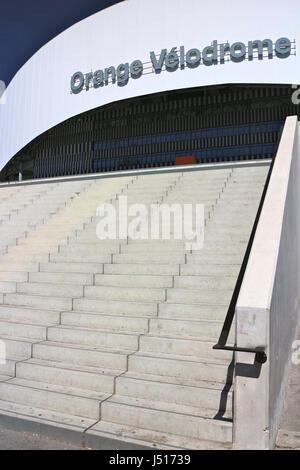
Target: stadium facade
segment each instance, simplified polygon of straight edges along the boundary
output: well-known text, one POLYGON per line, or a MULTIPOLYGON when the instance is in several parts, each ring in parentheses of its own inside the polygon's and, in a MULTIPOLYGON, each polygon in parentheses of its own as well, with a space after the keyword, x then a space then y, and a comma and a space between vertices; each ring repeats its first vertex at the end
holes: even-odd
POLYGON ((0 109, 0 164, 2 181, 15 180, 20 173, 24 179, 175 165, 181 162, 180 157, 191 157, 195 163, 202 163, 269 158, 273 156, 280 131, 287 115, 299 115, 299 107, 292 97, 295 92, 291 85, 297 82, 296 71, 300 69, 296 51, 298 30, 292 16, 284 26, 278 23, 278 9, 252 5, 268 17, 269 30, 263 30, 254 17, 243 20, 243 8, 230 8, 217 1, 218 17, 210 18, 210 7, 198 1, 153 1, 129 0, 100 12, 76 24, 45 45, 18 72, 2 98, 3 105, 0 109))
POLYGON ((44 46, 19 71, 1 98, 0 115, 0 241, 0 421, 16 429, 49 435, 93 449, 274 449, 279 429, 286 438, 288 430, 280 424, 297 337, 300 307, 300 194, 299 59, 295 52, 299 41, 299 2, 290 0, 285 3, 252 1, 250 6, 234 0, 228 5, 218 0, 209 5, 199 0, 128 0, 81 21, 44 46), (141 233, 131 236, 128 223, 138 202, 144 223, 149 207, 169 208, 169 216, 178 209, 172 239, 141 233), (201 204, 203 247, 187 245, 178 235, 182 208, 201 204), (108 237, 102 237, 103 213, 107 209, 119 217, 108 237), (129 217, 119 207, 124 196, 129 217))

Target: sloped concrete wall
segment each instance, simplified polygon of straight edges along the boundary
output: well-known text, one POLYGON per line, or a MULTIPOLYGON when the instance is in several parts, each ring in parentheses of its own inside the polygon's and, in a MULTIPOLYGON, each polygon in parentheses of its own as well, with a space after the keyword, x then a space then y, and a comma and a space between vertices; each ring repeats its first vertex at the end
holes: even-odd
POLYGON ((234 444, 236 448, 251 449, 270 449, 274 446, 281 415, 291 362, 292 344, 296 337, 299 317, 300 293, 300 141, 299 124, 296 117, 289 117, 286 121, 252 249, 236 308, 237 321, 236 332, 237 347, 252 347, 265 346, 268 360, 264 365, 254 364, 254 354, 240 353, 236 355, 235 406, 234 429, 234 444))

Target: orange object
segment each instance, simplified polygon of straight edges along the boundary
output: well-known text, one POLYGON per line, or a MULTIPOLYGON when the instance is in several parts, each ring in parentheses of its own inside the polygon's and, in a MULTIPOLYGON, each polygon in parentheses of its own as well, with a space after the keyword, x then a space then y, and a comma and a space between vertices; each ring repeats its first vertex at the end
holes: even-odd
POLYGON ((178 165, 185 165, 194 164, 196 163, 196 159, 195 156, 184 156, 182 157, 176 157, 175 164, 178 165))

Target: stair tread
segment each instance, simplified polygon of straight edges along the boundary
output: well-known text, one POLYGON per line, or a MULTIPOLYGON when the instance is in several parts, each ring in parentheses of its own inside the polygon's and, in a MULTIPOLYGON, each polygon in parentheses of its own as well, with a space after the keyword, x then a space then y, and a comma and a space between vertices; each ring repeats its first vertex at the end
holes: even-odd
MULTIPOLYGON (((130 352, 129 350, 125 350, 113 348, 105 347, 101 346, 101 348, 83 345, 76 343, 61 342, 49 341, 40 341, 39 344, 41 345, 45 345, 51 347, 57 347, 78 350, 95 352, 112 354, 117 356, 118 355, 122 355, 127 356, 131 353, 130 352)), ((136 351, 131 351, 134 352, 136 351)))
MULTIPOLYGON (((197 408, 189 406, 179 405, 170 402, 164 401, 166 402, 152 401, 147 399, 136 398, 125 396, 115 394, 106 401, 106 404, 111 404, 111 403, 128 406, 141 408, 145 409, 158 411, 180 415, 186 415, 203 420, 214 420, 215 422, 219 422, 214 417, 216 414, 216 410, 212 410, 197 408)), ((227 417, 224 421, 221 419, 222 426, 224 425, 230 427, 232 426, 232 419, 227 417)))
POLYGON ((110 286, 94 285, 92 286, 86 286, 86 287, 89 291, 92 287, 95 290, 104 291, 107 289, 118 292, 121 291, 127 292, 130 291, 136 291, 136 289, 140 289, 145 291, 164 291, 170 288, 158 287, 148 287, 140 286, 132 287, 110 286))
MULTIPOLYGON (((139 316, 132 314, 113 313, 109 312, 105 313, 100 311, 100 312, 84 310, 67 310, 62 313, 67 314, 71 314, 86 315, 95 316, 100 318, 105 317, 105 318, 110 317, 114 318, 127 319, 149 319, 158 318, 157 316, 151 315, 147 315, 139 316)), ((54 324, 51 326, 55 326, 54 324)))
POLYGON ((34 322, 35 321, 23 320, 16 320, 12 318, 10 318, 0 317, 0 324, 2 323, 16 325, 33 326, 43 328, 47 328, 47 326, 53 326, 53 324, 49 323, 43 323, 45 324, 34 322))
MULTIPOLYGON (((67 310, 62 313, 67 314, 72 314, 77 315, 75 314, 82 315, 89 315, 101 318, 104 317, 108 318, 108 317, 124 319, 141 319, 141 317, 137 316, 132 314, 128 314, 124 315, 117 313, 116 314, 110 313, 106 313, 96 312, 85 310, 67 310)), ((160 317, 155 316, 150 316, 150 315, 147 317, 142 317, 143 318, 154 318, 156 319, 160 317)))
MULTIPOLYGON (((44 309, 34 307, 26 306, 27 305, 23 306, 15 305, 17 306, 12 305, 0 304, 0 311, 1 309, 12 310, 25 310, 29 311, 40 312, 41 314, 44 312, 50 312, 57 313, 57 310, 53 309, 49 309, 43 308, 44 309)), ((20 294, 23 295, 25 294, 20 294)))
POLYGON ((153 320, 157 321, 166 322, 177 322, 181 323, 183 322, 200 324, 207 325, 223 325, 223 320, 213 319, 206 319, 198 318, 194 319, 188 318, 184 318, 184 317, 180 319, 176 318, 171 318, 169 317, 167 318, 160 316, 156 317, 153 317, 153 320))
MULTIPOLYGON (((161 301, 154 300, 156 301, 150 301, 144 300, 140 301, 136 300, 137 301, 118 299, 105 299, 90 297, 85 296, 83 297, 77 297, 77 299, 79 298, 83 300, 85 300, 94 301, 98 303, 101 302, 114 304, 112 303, 122 303, 138 305, 151 305, 159 303, 161 301)), ((58 298, 61 299, 61 297, 58 298)))
POLYGON ((109 421, 101 420, 89 430, 87 431, 87 435, 93 435, 101 437, 109 437, 151 447, 153 450, 158 448, 161 450, 180 450, 184 449, 205 450, 229 450, 232 446, 229 444, 224 444, 216 442, 200 440, 191 438, 187 438, 171 434, 154 431, 135 426, 133 427, 127 425, 114 423, 109 421))
POLYGON ((178 450, 183 449, 190 444, 190 440, 185 440, 178 437, 154 431, 150 431, 142 428, 126 426, 102 420, 87 431, 87 436, 93 437, 96 436, 100 438, 116 439, 118 441, 124 441, 130 444, 135 444, 148 447, 154 450, 158 448, 161 450, 178 450))
POLYGON ((81 389, 52 384, 44 382, 22 379, 16 377, 10 379, 9 384, 19 387, 25 387, 31 389, 47 392, 59 393, 60 394, 77 397, 90 399, 96 401, 100 400, 101 401, 106 399, 112 394, 98 392, 85 389, 81 389))
POLYGON ((51 330, 57 329, 62 330, 67 330, 84 331, 96 333, 101 333, 110 335, 135 336, 133 337, 139 336, 139 333, 121 332, 117 332, 113 330, 105 329, 101 329, 89 328, 80 326, 58 325, 52 325, 48 328, 51 328, 51 330))
POLYGON ((193 293, 198 293, 202 291, 210 293, 213 295, 216 291, 220 291, 225 293, 232 292, 232 289, 230 288, 225 289, 223 288, 206 288, 202 287, 197 289, 193 289, 182 287, 173 287, 171 288, 167 288, 168 291, 172 291, 172 292, 176 291, 181 292, 188 292, 189 294, 195 292, 193 293))
POLYGON ((14 336, 0 334, 0 340, 4 340, 22 342, 30 344, 35 344, 33 343, 41 342, 41 340, 37 338, 35 339, 31 338, 14 336))
POLYGON ((214 358, 210 358, 194 356, 189 356, 179 355, 160 353, 151 352, 137 351, 130 357, 141 357, 157 359, 170 360, 179 362, 185 362, 185 363, 189 362, 191 363, 206 364, 223 367, 228 367, 228 360, 218 360, 214 358))
MULTIPOLYGON (((71 296, 67 296, 63 297, 57 296, 57 297, 50 294, 49 295, 43 294, 27 293, 19 292, 15 292, 17 293, 8 294, 4 294, 6 298, 11 298, 12 296, 25 297, 31 297, 45 299, 51 299, 60 301, 66 299, 70 299, 75 298, 71 296)), ((20 305, 15 305, 15 307, 18 307, 20 305)), ((79 298, 81 298, 81 296, 76 297, 79 298)), ((12 306, 12 304, 8 304, 11 306, 12 306)), ((52 309, 50 310, 54 310, 56 309, 52 309)), ((7 304, 2 304, 5 305, 7 304)))
MULTIPOLYGON (((173 318, 160 316, 149 316, 144 318, 148 318, 152 320, 158 321, 169 322, 177 322, 196 323, 200 325, 223 325, 223 320, 213 319, 189 318, 191 317, 185 318, 186 317, 178 318, 177 316, 173 318)), ((62 312, 65 314, 84 315, 88 315, 97 317, 102 318, 107 318, 111 317, 115 319, 116 318, 125 319, 123 318, 130 319, 141 319, 141 317, 131 314, 125 315, 106 313, 108 314, 88 311, 82 310, 70 310, 62 312)), ((147 335, 152 336, 149 332, 147 335)))
POLYGON ((83 431, 94 425, 98 421, 87 418, 80 417, 73 415, 66 414, 40 408, 9 402, 4 400, 0 400, 0 416, 3 415, 14 416, 18 418, 22 418, 25 420, 29 420, 46 423, 51 425, 83 431))
MULTIPOLYGON (((74 284, 68 283, 63 284, 60 282, 45 282, 47 281, 40 282, 31 281, 27 282, 18 282, 17 284, 20 286, 26 285, 41 286, 49 286, 47 285, 55 286, 59 286, 66 285, 66 287, 71 287, 78 288, 78 284, 74 284)), ((18 293, 22 294, 24 293, 20 292, 18 293)))
MULTIPOLYGON (((192 305, 198 305, 210 307, 220 307, 224 308, 225 305, 228 305, 217 302, 214 304, 213 304, 206 302, 193 304, 189 303, 181 303, 170 301, 166 300, 168 301, 163 302, 164 305, 174 305, 181 306, 181 307, 185 305, 189 306, 192 305)), ((189 290, 188 288, 187 290, 189 290)))
POLYGON ((168 384, 194 388, 200 388, 209 390, 222 391, 224 387, 224 384, 218 382, 201 380, 195 380, 178 377, 170 376, 161 376, 149 374, 137 373, 128 371, 120 377, 123 379, 130 379, 152 383, 153 382, 164 384, 168 384))
POLYGON ((52 361, 32 358, 21 362, 28 364, 37 365, 48 367, 52 367, 58 369, 64 370, 68 370, 82 372, 99 375, 105 375, 114 376, 122 374, 124 371, 120 369, 120 370, 99 368, 90 366, 84 366, 71 364, 67 362, 58 362, 52 361))
MULTIPOLYGON (((178 342, 182 341, 183 342, 192 342, 204 344, 208 345, 208 346, 216 344, 217 339, 211 338, 208 340, 204 338, 192 336, 189 336, 185 334, 184 337, 182 334, 178 333, 178 335, 172 334, 167 334, 165 333, 161 335, 159 335, 155 333, 147 333, 149 334, 143 336, 143 338, 157 339, 158 341, 171 340, 178 342)), ((218 335, 217 333, 216 338, 218 335)))

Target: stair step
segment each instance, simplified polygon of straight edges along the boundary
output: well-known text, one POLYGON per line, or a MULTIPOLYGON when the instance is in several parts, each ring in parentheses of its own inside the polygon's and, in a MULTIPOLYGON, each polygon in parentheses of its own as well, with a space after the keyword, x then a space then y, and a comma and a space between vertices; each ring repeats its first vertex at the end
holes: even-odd
POLYGON ((129 357, 129 372, 139 373, 165 376, 180 377, 183 379, 213 381, 223 383, 227 383, 228 367, 225 363, 222 364, 215 359, 203 358, 188 356, 183 357, 179 356, 172 356, 172 354, 167 354, 163 355, 162 353, 156 354, 153 352, 149 353, 145 352, 138 352, 129 357))
POLYGON ((217 411, 227 411, 227 416, 231 419, 233 393, 229 391, 225 401, 221 399, 222 388, 211 382, 203 382, 196 385, 191 385, 172 383, 166 381, 158 381, 156 376, 135 376, 127 373, 116 379, 116 395, 127 396, 134 398, 153 401, 172 403, 178 405, 188 406, 197 408, 201 404, 202 409, 208 409, 211 413, 217 411))
POLYGON ((2 281, 0 281, 0 292, 3 293, 15 293, 17 287, 16 282, 2 281))
POLYGON ((76 327, 57 326, 48 328, 48 340, 51 341, 64 342, 77 344, 96 347, 106 347, 113 348, 116 350, 119 348, 131 351, 136 351, 138 348, 138 336, 130 334, 122 334, 96 330, 98 331, 76 327))
POLYGON ((226 305, 230 300, 232 296, 232 289, 210 289, 199 289, 197 290, 180 288, 176 288, 172 289, 167 289, 167 301, 175 303, 203 304, 211 304, 226 305))
POLYGON ((58 246, 52 246, 54 245, 49 243, 49 245, 47 246, 42 247, 28 244, 24 246, 18 246, 18 245, 13 247, 13 254, 16 255, 22 256, 22 259, 24 259, 24 256, 31 256, 35 258, 39 255, 43 256, 44 254, 53 253, 57 253, 58 251, 58 246))
POLYGON ((44 361, 33 359, 31 359, 25 362, 19 362, 16 366, 17 378, 56 385, 73 388, 81 390, 87 390, 112 394, 114 390, 114 382, 115 376, 119 375, 123 372, 119 370, 114 371, 96 368, 85 368, 62 363, 56 363, 52 361, 44 361))
POLYGON ((159 314, 158 312, 159 317, 163 318, 189 320, 215 320, 224 321, 225 319, 229 303, 226 305, 200 304, 190 304, 178 303, 167 302, 159 304, 158 308, 159 314))
MULTIPOLYGON (((223 326, 223 321, 215 321, 211 320, 207 321, 201 319, 197 321, 193 320, 166 319, 158 318, 154 318, 150 320, 150 334, 158 336, 171 337, 186 338, 199 339, 203 341, 213 341, 220 336, 219 335, 223 326)), ((235 334, 233 330, 232 335, 235 334)))
POLYGON ((206 289, 234 289, 236 282, 236 277, 222 276, 199 276, 195 275, 191 276, 186 276, 176 276, 174 279, 174 288, 191 289, 201 289, 199 290, 206 289))
POLYGON ((14 337, 2 335, 1 334, 0 339, 5 344, 6 356, 9 358, 14 358, 19 360, 23 359, 27 359, 31 357, 32 349, 33 344, 39 340, 19 337, 14 337))
POLYGON ((173 243, 163 245, 161 244, 155 244, 149 243, 144 245, 142 244, 133 244, 133 243, 126 245, 121 246, 121 254, 136 254, 140 255, 142 254, 146 255, 151 249, 151 253, 156 254, 162 253, 170 255, 177 255, 179 253, 185 254, 185 239, 182 243, 176 245, 173 243))
POLYGON ((99 274, 95 276, 95 285, 99 286, 114 287, 133 287, 138 288, 142 287, 153 288, 161 288, 172 287, 173 283, 173 277, 164 275, 159 276, 149 275, 127 275, 99 274))
POLYGON ((52 309, 57 310, 68 311, 72 309, 72 299, 58 297, 48 296, 35 295, 17 294, 4 294, 4 304, 8 305, 29 307, 45 309, 52 309))
MULTIPOLYGON (((6 358, 5 361, 5 363, 0 362, 0 376, 9 378, 14 377, 16 372, 16 360, 14 360, 6 358)), ((7 380, 8 379, 1 379, 0 377, 0 381, 7 380)))
POLYGON ((151 264, 147 263, 143 264, 104 264, 104 274, 125 275, 166 275, 168 276, 173 275, 179 275, 179 265, 175 264, 151 264))
POLYGON ((70 240, 73 246, 77 246, 82 245, 89 246, 92 244, 101 244, 101 246, 111 247, 113 248, 118 247, 123 245, 127 245, 127 240, 125 239, 109 240, 111 239, 101 240, 99 239, 96 234, 96 230, 95 229, 91 230, 90 228, 90 224, 82 231, 78 231, 75 237, 70 240), (94 241, 94 243, 91 242, 94 241))
POLYGON ((71 262, 67 263, 61 262, 53 262, 49 263, 40 263, 40 272, 59 273, 75 273, 86 274, 103 273, 103 264, 93 263, 87 263, 83 262, 81 263, 71 262))
MULTIPOLYGON (((100 314, 120 315, 139 316, 144 317, 157 316, 157 304, 153 302, 152 303, 119 301, 115 300, 115 301, 100 300, 83 298, 84 299, 74 299, 73 304, 73 309, 76 311, 94 312, 100 314)), ((64 310, 72 310, 70 308, 64 310)))
POLYGON ((74 326, 92 329, 98 329, 111 331, 118 333, 136 333, 143 334, 148 332, 148 321, 146 318, 123 316, 108 316, 103 314, 80 312, 73 311, 71 312, 63 312, 61 315, 61 324, 65 326, 74 326))
POLYGON ((19 283, 17 287, 17 292, 22 294, 41 295, 61 297, 83 297, 83 288, 81 285, 77 285, 53 283, 43 283, 29 282, 27 283, 19 283))
POLYGON ((200 439, 214 440, 218 442, 228 443, 232 441, 232 423, 210 419, 192 414, 197 412, 195 408, 189 410, 191 414, 179 412, 183 408, 178 406, 178 412, 166 410, 165 403, 132 399, 128 397, 124 398, 116 395, 103 403, 101 409, 101 415, 103 420, 128 425, 146 428, 151 430, 200 439))
POLYGON ((93 285, 93 274, 78 273, 56 272, 39 272, 35 273, 29 273, 29 283, 51 283, 55 284, 58 283, 62 284, 85 285, 93 285))
POLYGON ((172 255, 161 253, 153 253, 149 252, 147 253, 137 253, 123 254, 113 255, 113 264, 131 264, 129 263, 138 264, 185 264, 185 254, 172 254, 172 255))
POLYGON ((107 254, 98 254, 94 253, 90 254, 82 254, 73 252, 75 253, 69 253, 50 254, 50 262, 59 263, 79 263, 83 262, 100 264, 105 263, 110 263, 113 255, 107 254))
POLYGON ((4 258, 4 256, 1 260, 0 267, 0 271, 3 272, 37 272, 39 268, 38 263, 24 263, 10 262, 6 262, 4 258))
POLYGON ((23 323, 27 321, 34 324, 47 325, 54 324, 58 324, 60 321, 60 313, 56 311, 34 309, 25 307, 21 308, 5 305, 6 306, 0 305, 0 316, 1 320, 10 320, 23 323))
POLYGON ((100 239, 98 237, 98 243, 91 244, 87 243, 71 243, 65 246, 60 246, 60 253, 65 254, 75 253, 79 253, 83 255, 97 254, 98 255, 112 253, 120 253, 120 243, 116 240, 117 241, 112 240, 111 243, 105 243, 100 239))
MULTIPOLYGON (((212 349, 220 334, 243 258, 268 168, 253 168, 246 168, 150 175, 56 184, 22 188, 8 197, 0 210, 0 215, 11 214, 11 218, 0 224, 0 253, 0 340, 5 342, 8 360, 0 369, 0 415, 18 416, 33 422, 85 432, 86 443, 93 443, 100 448, 110 439, 116 439, 116 448, 125 444, 154 449, 178 450, 185 449, 228 449, 232 446, 233 352, 212 349), (153 203, 203 203, 205 207, 205 241, 201 250, 186 250, 185 240, 99 240, 96 233, 100 217, 95 213, 100 202, 109 201, 118 209, 120 196, 127 196, 128 204, 139 202, 150 208, 153 203)), ((235 328, 233 324, 228 343, 234 343, 235 328)))
MULTIPOLYGON (((0 375, 0 382, 4 382, 11 379, 11 376, 4 375, 0 375)), ((1 413, 1 408, 0 410, 0 415, 1 413)))
POLYGON ((28 279, 28 273, 26 272, 12 272, 6 271, 8 272, 2 271, 4 272, 0 272, 0 281, 9 282, 7 281, 14 282, 26 282, 28 279))
POLYGON ((223 264, 208 265, 202 262, 198 264, 189 264, 180 266, 180 272, 181 276, 237 276, 239 272, 240 268, 240 264, 223 264))
POLYGON ((24 248, 27 247, 33 243, 34 243, 35 246, 40 248, 47 249, 54 246, 58 247, 58 243, 61 245, 64 245, 68 243, 68 237, 63 238, 59 238, 58 242, 55 238, 52 240, 47 236, 43 234, 39 233, 39 237, 36 239, 32 240, 32 234, 30 234, 28 238, 19 238, 17 241, 17 246, 24 248))
POLYGON ((166 301, 166 293, 165 289, 138 288, 120 287, 108 287, 95 286, 91 287, 84 287, 84 296, 88 298, 96 299, 111 300, 123 300, 132 302, 137 301, 155 302, 162 301, 166 301))
POLYGON ((0 336, 5 336, 26 338, 34 340, 42 340, 46 339, 46 327, 38 325, 22 323, 10 320, 11 321, 6 321, 1 318, 0 323, 0 336))
POLYGON ((161 450, 180 450, 184 449, 191 450, 229 450, 231 443, 227 445, 223 443, 212 442, 205 440, 201 440, 189 438, 182 436, 178 436, 164 432, 159 432, 135 426, 130 426, 101 420, 89 429, 86 434, 87 438, 87 442, 91 442, 95 443, 99 440, 101 441, 106 438, 111 439, 115 439, 118 441, 124 441, 129 444, 134 445, 144 446, 153 450, 158 448, 161 450))
POLYGON ((47 341, 34 344, 33 349, 32 357, 37 360, 53 361, 54 362, 81 367, 96 367, 102 369, 120 370, 125 371, 127 366, 127 359, 128 351, 121 350, 120 348, 114 350, 101 348, 101 350, 94 348, 91 346, 81 346, 77 344, 62 343, 47 341))
MULTIPOLYGON (((173 355, 180 356, 184 359, 189 356, 202 358, 206 358, 210 360, 223 361, 229 361, 232 356, 232 353, 227 351, 220 351, 213 350, 213 346, 217 343, 217 336, 214 342, 211 338, 209 342, 202 339, 174 338, 170 337, 170 335, 166 336, 161 335, 161 336, 148 335, 140 337, 140 352, 149 354, 154 353, 154 354, 173 355)), ((221 327, 219 332, 221 332, 221 327)))
POLYGON ((22 379, 15 378, 7 382, 0 382, 0 400, 42 408, 62 413, 71 414, 97 420, 99 417, 99 409, 100 403, 108 398, 109 394, 85 391, 56 385, 22 379))

